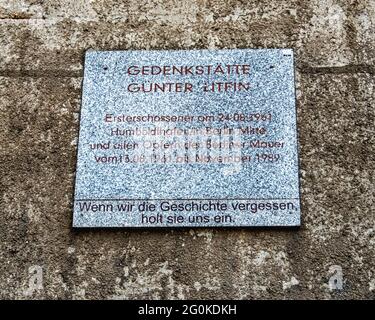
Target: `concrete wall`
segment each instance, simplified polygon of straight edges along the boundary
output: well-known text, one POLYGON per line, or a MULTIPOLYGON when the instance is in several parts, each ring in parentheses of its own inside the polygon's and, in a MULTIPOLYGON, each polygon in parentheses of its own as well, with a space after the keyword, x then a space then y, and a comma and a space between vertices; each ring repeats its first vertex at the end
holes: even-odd
POLYGON ((375 0, 251 0, 247 1, 189 0, 134 0, 126 1, 104 0, 0 0, 0 298, 106 299, 111 298, 135 299, 140 298, 302 298, 375 298, 375 207, 374 202, 375 134, 375 0), (71 227, 76 148, 84 51, 88 49, 124 49, 259 48, 294 47, 297 61, 297 83, 303 217, 303 227, 299 230, 200 229, 144 231, 73 231, 71 227))

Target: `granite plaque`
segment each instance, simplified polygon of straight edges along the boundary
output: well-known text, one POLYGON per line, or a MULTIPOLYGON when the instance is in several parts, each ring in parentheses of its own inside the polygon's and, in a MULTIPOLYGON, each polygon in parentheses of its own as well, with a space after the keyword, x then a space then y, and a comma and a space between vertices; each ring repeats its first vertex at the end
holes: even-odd
POLYGON ((109 52, 87 51, 85 61, 75 190, 73 227, 203 227, 300 226, 300 207, 293 51, 289 49, 233 50, 147 51, 115 51, 109 52))

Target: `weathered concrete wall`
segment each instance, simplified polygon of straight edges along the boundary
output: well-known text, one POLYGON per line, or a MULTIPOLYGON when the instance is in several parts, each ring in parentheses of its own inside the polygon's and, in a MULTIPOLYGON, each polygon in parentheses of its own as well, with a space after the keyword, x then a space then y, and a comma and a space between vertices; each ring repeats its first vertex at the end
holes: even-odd
POLYGON ((251 0, 247 1, 189 0, 136 0, 126 1, 104 0, 0 0, 0 298, 127 298, 375 298, 375 189, 374 184, 375 144, 375 0, 251 0), (143 231, 72 231, 71 226, 75 159, 84 51, 88 49, 178 49, 201 48, 260 48, 265 47, 292 47, 296 55, 303 219, 301 230, 202 229, 143 231), (343 275, 343 290, 330 290, 340 286, 340 269, 343 275), (336 286, 332 285, 335 277, 339 280, 336 286))

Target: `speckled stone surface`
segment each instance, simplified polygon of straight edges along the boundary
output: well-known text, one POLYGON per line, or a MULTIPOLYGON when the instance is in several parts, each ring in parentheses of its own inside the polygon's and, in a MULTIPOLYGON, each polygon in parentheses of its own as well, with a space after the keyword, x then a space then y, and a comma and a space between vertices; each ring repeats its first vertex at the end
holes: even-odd
POLYGON ((245 1, 159 0, 111 0, 73 1, 51 0, 39 1, 0 1, 0 297, 22 299, 170 299, 316 299, 375 299, 375 228, 374 224, 375 182, 375 108, 375 5, 373 0, 249 0, 245 1), (285 229, 205 228, 127 230, 72 230, 73 197, 83 73, 84 53, 88 50, 125 50, 228 49, 233 48, 294 48, 296 60, 296 84, 300 158, 302 223, 298 231, 285 229))
POLYGON ((108 52, 92 51, 86 52, 77 164, 73 227, 86 227, 261 226, 299 226, 300 220, 294 70, 292 50, 245 50, 117 51, 108 52), (181 117, 176 121, 171 121, 172 117, 181 117))

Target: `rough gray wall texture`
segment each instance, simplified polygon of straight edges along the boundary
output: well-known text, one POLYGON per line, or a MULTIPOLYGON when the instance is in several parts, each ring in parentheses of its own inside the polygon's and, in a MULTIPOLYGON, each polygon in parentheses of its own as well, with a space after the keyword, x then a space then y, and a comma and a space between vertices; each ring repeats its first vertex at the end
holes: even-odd
POLYGON ((374 224, 375 116, 375 0, 252 0, 246 1, 190 0, 136 0, 126 1, 104 0, 0 0, 0 270, 0 298, 84 298, 88 299, 111 298, 303 298, 375 298, 375 228, 374 224), (84 50, 90 49, 180 49, 203 48, 259 48, 290 47, 295 49, 297 64, 297 84, 300 145, 303 225, 299 230, 204 229, 166 230, 75 231, 71 230, 76 148, 84 50))

